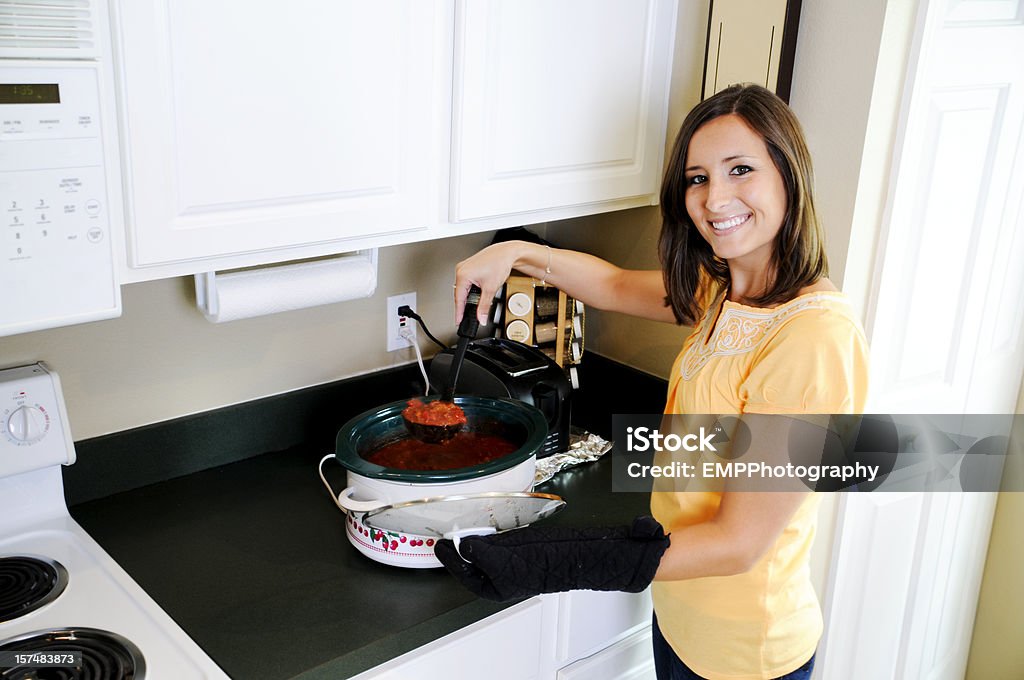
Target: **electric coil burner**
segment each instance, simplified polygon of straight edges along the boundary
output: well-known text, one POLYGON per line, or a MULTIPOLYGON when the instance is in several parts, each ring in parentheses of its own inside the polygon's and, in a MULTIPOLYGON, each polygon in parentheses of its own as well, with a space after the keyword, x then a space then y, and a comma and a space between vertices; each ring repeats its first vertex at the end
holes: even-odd
POLYGON ((64 590, 68 582, 67 570, 57 562, 43 558, 28 556, 0 557, 0 624, 31 612, 47 604, 59 596, 64 590))
POLYGON ((71 517, 64 501, 61 465, 73 464, 76 458, 57 376, 41 364, 0 371, 0 680, 226 680, 224 672, 71 517))
POLYGON ((71 652, 81 653, 81 661, 73 666, 52 666, 42 672, 38 666, 16 666, 0 671, 0 678, 16 680, 101 680, 138 680, 145 676, 145 664, 141 653, 135 645, 123 637, 106 631, 82 628, 30 633, 10 640, 0 646, 0 652, 11 652, 56 655, 71 652))

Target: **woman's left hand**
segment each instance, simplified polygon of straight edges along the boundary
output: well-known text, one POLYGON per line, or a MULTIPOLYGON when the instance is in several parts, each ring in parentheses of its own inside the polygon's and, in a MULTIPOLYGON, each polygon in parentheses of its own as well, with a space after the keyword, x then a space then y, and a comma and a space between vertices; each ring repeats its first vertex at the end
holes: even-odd
POLYGON ((639 517, 629 526, 605 528, 527 527, 497 534, 462 538, 458 551, 451 540, 440 540, 435 547, 435 555, 461 584, 482 598, 502 602, 520 599, 538 594, 578 590, 641 592, 651 583, 662 556, 670 542, 661 525, 651 517, 639 517))

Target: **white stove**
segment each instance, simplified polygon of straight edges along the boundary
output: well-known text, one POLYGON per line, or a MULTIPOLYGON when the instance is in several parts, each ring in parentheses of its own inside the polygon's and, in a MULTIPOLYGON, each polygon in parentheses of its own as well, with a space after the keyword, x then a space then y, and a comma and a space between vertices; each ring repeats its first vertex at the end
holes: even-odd
POLYGON ((166 680, 215 679, 228 677, 71 517, 65 504, 60 466, 74 463, 75 454, 57 375, 40 363, 32 366, 0 370, 0 600, 0 677, 13 680, 60 677, 100 680, 166 680), (76 665, 60 667, 40 664, 69 661, 67 656, 58 652, 76 652, 76 665))

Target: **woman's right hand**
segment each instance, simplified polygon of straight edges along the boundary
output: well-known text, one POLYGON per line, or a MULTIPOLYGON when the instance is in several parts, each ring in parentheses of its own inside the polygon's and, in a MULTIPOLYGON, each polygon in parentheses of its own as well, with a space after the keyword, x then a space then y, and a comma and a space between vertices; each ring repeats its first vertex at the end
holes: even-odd
POLYGON ((504 284, 516 265, 521 252, 528 247, 545 248, 534 244, 518 241, 509 241, 491 245, 457 264, 455 270, 456 275, 454 292, 455 300, 455 322, 457 326, 462 321, 467 295, 472 285, 478 286, 481 290, 480 302, 476 312, 481 325, 487 325, 491 302, 504 284))
POLYGON ((597 257, 581 252, 552 248, 542 244, 524 241, 508 241, 491 245, 456 265, 455 295, 455 324, 461 323, 470 286, 476 284, 482 291, 477 313, 480 324, 486 325, 490 312, 490 304, 513 270, 555 287, 571 297, 597 309, 614 311, 663 322, 676 322, 672 310, 666 305, 664 279, 660 270, 625 270, 597 257))

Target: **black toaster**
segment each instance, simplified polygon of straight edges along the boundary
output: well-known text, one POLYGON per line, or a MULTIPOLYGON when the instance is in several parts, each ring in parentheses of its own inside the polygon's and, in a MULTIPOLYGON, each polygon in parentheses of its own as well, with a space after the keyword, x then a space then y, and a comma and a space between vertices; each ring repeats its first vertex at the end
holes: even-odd
MULTIPOLYGON (((512 398, 534 406, 544 414, 547 420, 549 433, 537 456, 544 457, 567 450, 569 441, 572 389, 564 370, 553 360, 539 350, 528 345, 507 339, 483 338, 471 342, 468 346, 464 362, 459 374, 456 392, 460 394, 487 397, 512 398)), ((436 391, 443 392, 446 387, 454 349, 446 349, 434 356, 430 366, 430 383, 436 391)))

